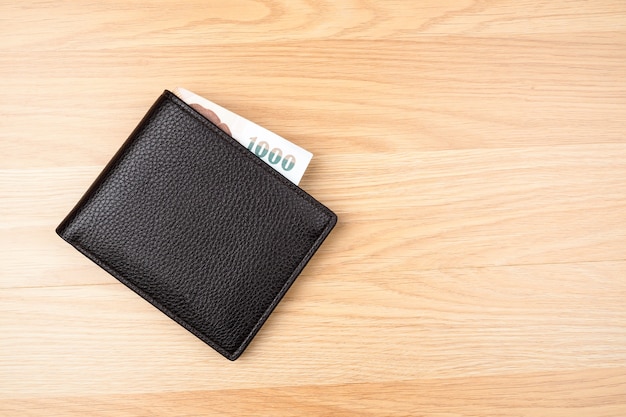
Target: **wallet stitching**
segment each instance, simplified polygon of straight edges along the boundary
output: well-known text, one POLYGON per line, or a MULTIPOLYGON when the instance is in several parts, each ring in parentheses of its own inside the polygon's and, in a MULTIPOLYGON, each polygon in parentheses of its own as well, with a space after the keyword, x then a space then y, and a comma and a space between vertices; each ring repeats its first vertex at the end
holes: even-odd
POLYGON ((291 182, 264 162, 258 158, 250 154, 240 143, 220 129, 208 120, 196 112, 174 94, 166 90, 168 100, 173 103, 210 129, 216 134, 226 139, 226 143, 232 146, 234 149, 259 166, 270 173, 284 185, 292 189, 296 194, 299 197, 309 204, 312 208, 330 218, 333 218, 328 209, 299 187, 291 182))

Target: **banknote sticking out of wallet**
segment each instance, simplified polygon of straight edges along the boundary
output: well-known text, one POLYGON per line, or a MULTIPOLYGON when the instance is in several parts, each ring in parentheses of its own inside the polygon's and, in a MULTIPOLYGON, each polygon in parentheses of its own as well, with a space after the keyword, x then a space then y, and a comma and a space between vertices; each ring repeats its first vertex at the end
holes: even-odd
POLYGON ((183 89, 178 89, 176 94, 166 90, 157 100, 111 160, 56 230, 61 237, 132 290, 228 359, 235 360, 240 356, 335 225, 338 217, 297 185, 312 155, 307 151, 228 111, 183 89))

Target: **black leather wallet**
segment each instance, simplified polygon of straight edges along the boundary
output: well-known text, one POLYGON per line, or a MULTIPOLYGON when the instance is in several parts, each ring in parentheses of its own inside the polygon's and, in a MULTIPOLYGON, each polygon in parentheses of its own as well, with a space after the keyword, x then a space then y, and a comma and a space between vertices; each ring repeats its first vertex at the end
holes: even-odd
POLYGON ((337 222, 336 215, 301 189, 290 182, 173 94, 166 90, 155 103, 103 171, 56 230, 59 235, 87 257, 228 359, 234 360, 239 357, 337 222))

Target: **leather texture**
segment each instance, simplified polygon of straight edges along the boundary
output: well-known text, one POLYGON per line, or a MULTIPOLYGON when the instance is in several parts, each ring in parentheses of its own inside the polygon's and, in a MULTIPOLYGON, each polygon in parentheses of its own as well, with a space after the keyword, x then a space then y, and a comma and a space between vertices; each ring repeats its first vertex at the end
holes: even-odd
POLYGON ((57 228, 57 233, 78 250, 170 317, 230 360, 238 358, 336 223, 336 215, 301 189, 287 180, 166 89, 128 139, 74 208, 57 228))

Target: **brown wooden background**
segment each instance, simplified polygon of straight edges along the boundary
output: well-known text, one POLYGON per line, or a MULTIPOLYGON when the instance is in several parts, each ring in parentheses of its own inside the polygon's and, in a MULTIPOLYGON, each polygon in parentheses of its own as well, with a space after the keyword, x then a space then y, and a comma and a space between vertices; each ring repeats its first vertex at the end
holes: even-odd
POLYGON ((125 416, 268 415, 291 416, 626 416, 626 3, 622 1, 339 1, 261 0, 157 2, 88 1, 1 2, 0 16, 0 416, 125 416), (67 245, 53 231, 163 89, 180 85, 211 99, 312 151, 316 155, 300 186, 338 213, 340 223, 240 360, 228 362, 67 245))

